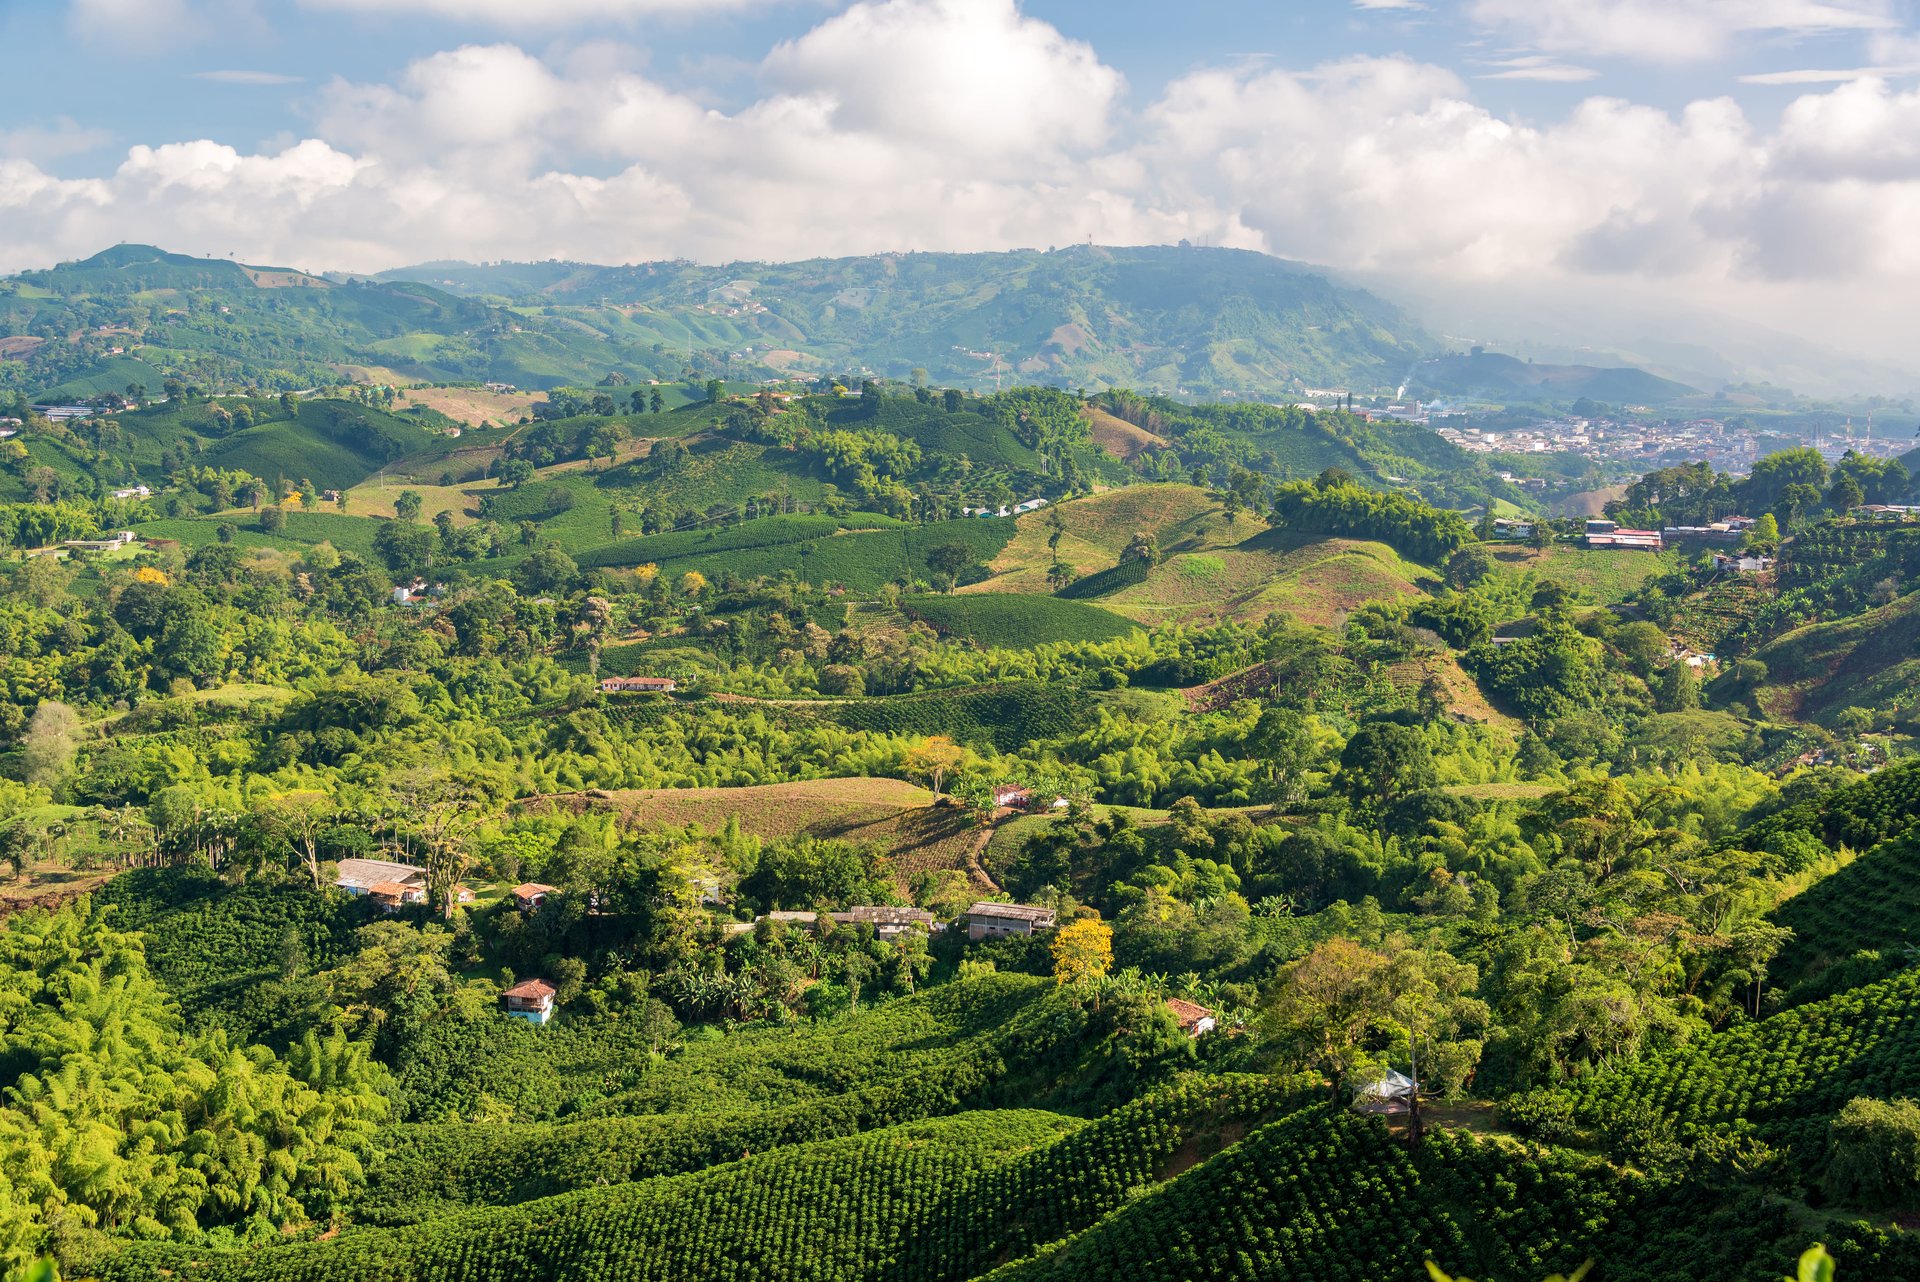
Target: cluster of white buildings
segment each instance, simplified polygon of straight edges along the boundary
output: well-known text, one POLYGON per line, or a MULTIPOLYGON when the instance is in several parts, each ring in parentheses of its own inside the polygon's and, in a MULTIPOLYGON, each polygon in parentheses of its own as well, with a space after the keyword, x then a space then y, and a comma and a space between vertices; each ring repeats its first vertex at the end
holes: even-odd
POLYGON ((1034 498, 1010 506, 1002 505, 998 508, 982 507, 962 507, 963 516, 988 518, 1018 516, 1031 512, 1048 505, 1049 501, 1043 498, 1034 498))

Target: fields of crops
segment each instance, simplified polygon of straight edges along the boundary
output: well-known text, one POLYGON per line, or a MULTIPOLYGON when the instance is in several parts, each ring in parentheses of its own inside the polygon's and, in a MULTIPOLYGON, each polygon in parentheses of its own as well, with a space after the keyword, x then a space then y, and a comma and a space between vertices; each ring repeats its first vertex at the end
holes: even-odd
POLYGON ((1111 640, 1138 630, 1136 624, 1096 605, 1050 597, 994 593, 957 596, 920 596, 903 603, 902 609, 909 617, 925 621, 940 634, 971 640, 984 646, 1023 648, 1060 642, 1111 640))

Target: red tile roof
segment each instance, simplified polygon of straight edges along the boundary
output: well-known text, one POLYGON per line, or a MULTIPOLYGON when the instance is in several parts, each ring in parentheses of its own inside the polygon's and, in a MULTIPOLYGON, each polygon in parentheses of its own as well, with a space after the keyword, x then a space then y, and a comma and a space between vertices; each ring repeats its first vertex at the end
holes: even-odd
POLYGON ((1180 999, 1167 999, 1166 1006, 1175 1015, 1181 1029, 1191 1032, 1202 1020, 1213 1016, 1213 1011, 1200 1005, 1180 999))
POLYGON ((529 979, 520 982, 505 990, 502 995, 511 998, 540 999, 552 997, 557 992, 553 986, 540 979, 529 979))

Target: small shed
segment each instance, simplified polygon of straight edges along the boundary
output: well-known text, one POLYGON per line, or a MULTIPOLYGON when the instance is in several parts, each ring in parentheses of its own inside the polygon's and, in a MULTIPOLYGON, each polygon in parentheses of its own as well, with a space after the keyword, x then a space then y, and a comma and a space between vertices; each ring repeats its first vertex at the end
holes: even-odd
POLYGON ((405 905, 425 903, 427 887, 417 882, 382 881, 372 884, 366 892, 370 899, 388 911, 393 911, 405 905))
POLYGON ((516 886, 509 892, 518 907, 524 911, 530 911, 541 907, 548 896, 557 893, 557 888, 542 883, 523 883, 516 886))

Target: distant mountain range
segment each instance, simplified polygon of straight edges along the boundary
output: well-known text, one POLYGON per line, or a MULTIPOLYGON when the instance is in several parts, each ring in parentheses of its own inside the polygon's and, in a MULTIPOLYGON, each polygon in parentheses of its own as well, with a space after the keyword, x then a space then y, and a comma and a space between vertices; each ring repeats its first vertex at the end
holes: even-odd
POLYGON ((500 381, 537 389, 626 379, 765 378, 780 374, 909 376, 920 369, 933 384, 981 389, 1032 382, 1087 388, 1121 387, 1197 400, 1295 398, 1309 389, 1530 400, 1661 401, 1692 390, 1634 369, 1538 365, 1484 354, 1454 355, 1394 304, 1299 265, 1248 251, 1187 247, 1100 248, 979 254, 899 254, 775 264, 430 263, 364 278, 196 258, 125 244, 86 259, 0 281, 0 385, 72 397, 182 376, 201 385, 297 389, 342 380, 500 381))

